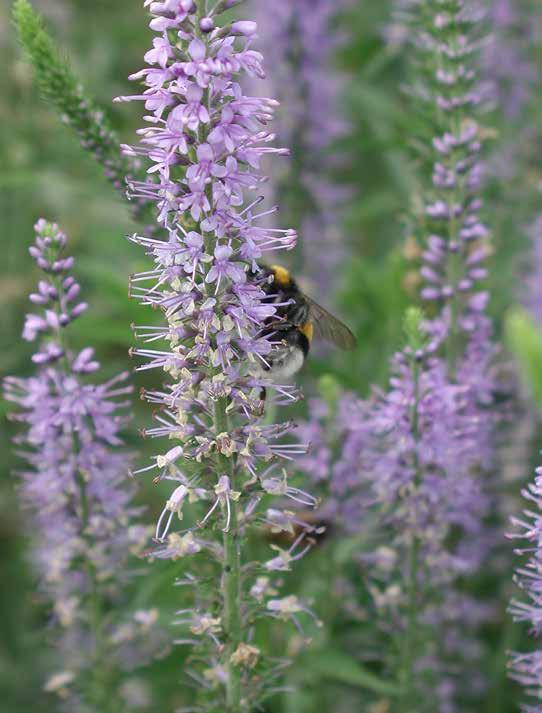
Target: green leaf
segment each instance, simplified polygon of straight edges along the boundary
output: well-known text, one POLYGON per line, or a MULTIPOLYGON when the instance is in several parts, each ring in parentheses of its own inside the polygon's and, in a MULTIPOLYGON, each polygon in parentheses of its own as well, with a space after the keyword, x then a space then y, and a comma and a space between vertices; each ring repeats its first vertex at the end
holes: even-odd
POLYGON ((534 400, 541 409, 542 407, 542 329, 536 323, 532 317, 524 308, 517 306, 510 310, 505 317, 504 328, 505 341, 509 349, 514 355, 519 365, 520 376, 525 385, 529 390, 534 400))
POLYGON ((324 652, 320 652, 317 656, 308 657, 307 664, 310 671, 328 679, 369 690, 380 695, 396 697, 402 693, 400 687, 394 683, 383 680, 376 675, 368 671, 353 658, 342 652, 328 649, 324 652))
POLYGON ((427 339, 422 327, 424 316, 423 312, 420 308, 413 306, 409 306, 406 311, 403 326, 405 336, 407 345, 414 351, 421 349, 424 345, 427 339))

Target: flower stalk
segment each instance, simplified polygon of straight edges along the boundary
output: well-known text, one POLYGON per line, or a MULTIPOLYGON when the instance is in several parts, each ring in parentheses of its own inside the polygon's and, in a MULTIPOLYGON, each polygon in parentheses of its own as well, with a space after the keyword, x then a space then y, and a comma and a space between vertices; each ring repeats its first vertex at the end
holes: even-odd
MULTIPOLYGON (((239 607, 241 591, 241 566, 240 535, 238 527, 238 506, 236 501, 230 504, 229 522, 223 533, 223 547, 224 551, 222 576, 223 580, 223 614, 225 647, 224 652, 225 668, 227 673, 226 694, 227 713, 241 713, 241 672, 232 659, 241 642, 241 619, 239 607)), ((214 413, 215 436, 229 432, 228 418, 226 413, 227 403, 226 399, 221 398, 216 401, 214 413)), ((217 457, 219 472, 228 473, 232 489, 236 490, 236 475, 233 460, 220 453, 217 457)))
POLYGON ((144 247, 154 267, 130 278, 132 296, 164 313, 163 327, 136 326, 136 336, 154 348, 133 348, 132 355, 144 359, 138 369, 161 368, 169 378, 161 390, 143 393, 143 398, 154 405, 157 426, 144 432, 149 437, 169 437, 168 450, 134 473, 155 472, 155 481, 175 484, 157 523, 155 559, 197 556, 202 563, 202 579, 218 584, 209 591, 194 577, 189 609, 183 608, 177 624, 189 628, 191 636, 178 642, 195 648, 199 665, 190 675, 202 683, 198 698, 204 710, 251 711, 276 688, 273 683, 279 667, 254 645, 255 627, 263 616, 290 621, 301 627, 298 614, 312 614, 295 597, 274 598, 278 592, 271 576, 305 554, 309 545, 262 563, 247 562, 246 541, 251 531, 267 518, 258 508, 266 494, 314 505, 314 498, 289 484, 285 465, 304 445, 281 442, 292 424, 271 422, 264 417, 268 404, 280 405, 297 399, 295 387, 275 383, 268 377, 272 361, 283 345, 269 327, 276 313, 272 295, 262 289, 267 278, 259 263, 272 251, 294 247, 295 231, 260 227, 259 222, 275 210, 260 209, 262 197, 249 195, 264 181, 258 168, 263 155, 288 153, 270 146, 275 138, 268 129, 276 103, 273 99, 246 96, 239 81, 243 74, 263 78, 262 56, 252 48, 257 26, 248 20, 221 23, 220 15, 235 2, 204 3, 187 0, 161 2, 147 2, 155 35, 152 48, 145 56, 148 66, 131 77, 147 85, 142 94, 117 100, 145 102, 147 126, 139 131, 140 145, 123 147, 126 154, 144 157, 151 180, 129 183, 130 194, 156 202, 158 223, 168 239, 163 240, 135 234, 130 240, 144 247), (247 573, 261 574, 252 585, 247 573), (174 530, 178 518, 183 523, 181 531, 174 530))
POLYGON ((132 521, 139 511, 130 504, 131 490, 125 487, 124 474, 129 457, 123 450, 119 432, 127 420, 121 411, 128 405, 124 398, 132 392, 124 373, 103 384, 86 383, 87 376, 100 368, 89 347, 75 354, 68 346, 65 329, 88 308, 86 303, 79 301, 80 286, 70 274, 74 258, 64 256, 66 237, 56 225, 40 220, 36 225, 36 241, 29 251, 44 275, 30 299, 37 311, 26 316, 23 339, 38 344, 32 360, 36 368, 36 374, 27 378, 8 377, 5 381, 5 397, 20 408, 12 417, 26 425, 26 430, 16 437, 16 443, 24 445, 23 455, 29 467, 21 474, 21 495, 32 516, 38 536, 34 545, 34 557, 42 591, 51 604, 53 625, 62 670, 52 675, 44 688, 65 698, 72 708, 85 704, 106 712, 122 707, 118 686, 122 668, 131 668, 131 661, 152 654, 138 643, 138 635, 143 634, 149 648, 155 638, 151 627, 141 631, 137 619, 148 614, 127 612, 124 620, 106 613, 114 599, 118 602, 124 593, 119 583, 128 576, 128 553, 141 551, 146 542, 148 531, 132 521), (122 627, 125 633, 120 640, 117 633, 122 627))

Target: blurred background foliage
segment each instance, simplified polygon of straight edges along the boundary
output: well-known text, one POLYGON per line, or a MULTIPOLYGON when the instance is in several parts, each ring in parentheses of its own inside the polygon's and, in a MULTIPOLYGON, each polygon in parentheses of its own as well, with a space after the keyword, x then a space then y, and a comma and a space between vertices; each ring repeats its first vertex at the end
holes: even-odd
MULTIPOLYGON (((10 2, 0 1, 0 118, 3 130, 0 134, 0 214, 2 218, 0 317, 4 347, 0 353, 0 372, 22 374, 29 368, 30 348, 20 338, 28 294, 37 277, 28 257, 34 222, 40 215, 58 222, 69 235, 78 275, 91 309, 72 331, 73 348, 94 345, 107 373, 127 369, 132 322, 141 321, 140 308, 127 299, 127 276, 145 264, 141 254, 124 237, 135 230, 126 206, 104 179, 101 168, 81 150, 77 138, 63 126, 53 110, 41 102, 32 80, 32 70, 19 50, 10 21, 10 2)), ((351 122, 351 133, 342 141, 351 161, 338 180, 354 188, 355 196, 342 215, 348 251, 336 295, 318 295, 318 300, 332 308, 350 324, 360 340, 358 350, 353 354, 315 353, 303 375, 304 389, 313 396, 322 382, 328 390, 354 389, 366 395, 371 384, 386 384, 389 355, 402 344, 401 323, 405 307, 415 298, 417 245, 409 233, 409 215, 417 206, 419 167, 412 160, 410 141, 417 128, 402 87, 405 80, 402 49, 385 44, 382 31, 389 18, 390 2, 356 2, 343 19, 349 40, 336 59, 348 78, 345 96, 336 99, 351 122)), ((0 488, 1 604, 0 641, 0 710, 6 712, 55 711, 55 702, 42 692, 43 672, 47 662, 45 621, 25 555, 31 524, 18 508, 13 470, 17 462, 9 446, 11 427, 4 421, 0 488)), ((327 609, 318 613, 325 623, 312 648, 297 661, 290 676, 298 691, 270 704, 269 712, 310 713, 316 711, 386 713, 386 695, 349 653, 357 644, 340 612, 339 595, 330 591, 334 568, 344 566, 357 579, 351 555, 356 542, 335 543, 331 537, 300 563, 293 584, 327 609)), ((130 142, 140 121, 138 109, 110 103, 113 96, 131 93, 126 77, 142 65, 142 55, 150 43, 143 3, 132 0, 34 0, 91 95, 103 105, 122 139, 130 142)), ((490 179, 488 212, 494 233, 495 250, 491 281, 493 310, 499 332, 506 323, 507 344, 522 366, 524 387, 542 407, 542 336, 537 326, 513 306, 520 298, 521 270, 527 258, 528 243, 524 229, 536 211, 536 186, 540 179, 537 161, 540 153, 535 134, 510 176, 490 179)), ((176 651, 153 666, 147 675, 156 696, 152 711, 169 711, 190 700, 190 691, 183 686, 183 651, 176 651)), ((165 614, 174 609, 176 592, 171 585, 179 565, 161 563, 139 597, 146 606, 158 606, 165 614)), ((515 709, 502 654, 490 664, 491 694, 484 712, 509 713, 515 709)), ((486 117, 491 152, 515 139, 519 125, 494 113, 486 117)), ((163 496, 144 483, 140 499, 148 505, 148 521, 154 520, 163 496)), ((134 397, 136 417, 127 441, 142 453, 137 431, 148 417, 134 397)), ((273 641, 276 656, 296 650, 296 637, 273 641)), ((488 633, 488 640, 502 651, 501 631, 488 633)), ((530 110, 533 126, 541 114, 534 101, 530 110)), ((144 381, 135 375, 136 387, 144 381)))

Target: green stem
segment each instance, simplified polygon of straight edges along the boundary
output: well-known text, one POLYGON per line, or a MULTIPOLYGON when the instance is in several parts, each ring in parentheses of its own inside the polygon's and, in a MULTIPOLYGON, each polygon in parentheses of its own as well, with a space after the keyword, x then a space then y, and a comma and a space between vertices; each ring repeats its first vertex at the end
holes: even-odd
MULTIPOLYGON (((239 667, 233 664, 231 660, 232 655, 237 649, 241 640, 240 592, 241 569, 240 548, 238 526, 238 511, 236 502, 231 501, 231 512, 230 525, 227 531, 223 533, 223 546, 222 583, 223 605, 222 624, 225 636, 224 665, 227 673, 226 694, 226 713, 241 713, 241 679, 239 667)), ((214 427, 216 435, 227 432, 229 425, 226 411, 227 401, 224 397, 215 401, 214 414, 214 427)), ((232 458, 219 453, 217 462, 221 473, 228 473, 230 480, 230 488, 235 491, 235 471, 232 458)))
MULTIPOLYGON (((242 697, 240 669, 232 663, 231 658, 241 641, 241 632, 242 626, 240 608, 241 582, 241 566, 237 503, 230 500, 231 513, 228 531, 223 533, 222 592, 223 601, 222 622, 225 642, 223 654, 223 664, 227 674, 226 691, 226 713, 241 713, 242 697)), ((215 401, 213 423, 215 435, 229 432, 229 421, 227 413, 228 398, 220 398, 215 401)), ((228 457, 221 453, 217 457, 218 475, 228 474, 231 490, 235 490, 235 470, 233 456, 228 457)), ((207 7, 204 0, 195 0, 196 8, 195 32, 197 37, 208 43, 200 28, 200 20, 207 15, 207 7)), ((213 240, 199 227, 204 239, 206 251, 211 254, 214 246, 213 240)), ((208 184, 206 191, 210 205, 214 206, 212 187, 208 184)), ((206 139, 206 135, 200 134, 198 128, 198 142, 203 143, 206 139)), ((211 94, 207 93, 206 99, 209 106, 211 94)))
MULTIPOLYGON (((88 557, 83 560, 91 590, 87 601, 90 626, 95 638, 95 647, 92 671, 92 679, 89 686, 89 699, 101 713, 108 713, 113 710, 113 693, 110 686, 110 670, 107 665, 106 654, 106 644, 104 636, 104 623, 102 613, 102 601, 95 567, 88 557)), ((88 550, 91 546, 91 542, 87 537, 86 530, 89 523, 90 511, 87 490, 87 483, 84 475, 79 469, 75 475, 79 493, 80 523, 80 535, 88 550)), ((66 374, 71 373, 71 363, 67 348, 64 329, 59 326, 56 331, 57 340, 64 353, 62 360, 63 368, 66 374)), ((53 274, 51 280, 57 291, 59 308, 62 312, 62 297, 63 293, 62 280, 53 274)), ((75 455, 79 452, 79 442, 76 434, 72 432, 72 448, 75 455)))
MULTIPOLYGON (((418 580, 420 541, 418 537, 414 535, 410 543, 408 558, 408 570, 406 587, 407 591, 407 626, 403 638, 401 652, 401 658, 400 681, 403 692, 399 707, 400 713, 415 713, 416 708, 414 670, 418 638, 418 597, 419 593, 418 580)), ((418 412, 419 400, 419 365, 414 361, 412 366, 414 387, 413 392, 413 403, 411 413, 411 427, 416 449, 419 441, 419 416, 418 412)), ((416 450, 414 456, 414 491, 419 487, 422 477, 418 455, 416 450)))
POLYGON ((418 577, 419 555, 419 540, 415 536, 410 544, 408 583, 408 601, 407 628, 403 640, 403 645, 401 655, 401 674, 400 678, 403 694, 400 704, 400 710, 404 713, 415 713, 414 695, 415 691, 414 678, 414 664, 416 659, 418 616, 418 577))

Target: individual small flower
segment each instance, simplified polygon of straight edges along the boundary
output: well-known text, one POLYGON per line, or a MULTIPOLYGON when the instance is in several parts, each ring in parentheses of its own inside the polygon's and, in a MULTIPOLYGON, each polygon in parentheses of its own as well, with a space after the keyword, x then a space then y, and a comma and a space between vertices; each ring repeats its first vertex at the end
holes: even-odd
POLYGON ((290 595, 279 599, 274 599, 268 600, 266 607, 273 617, 286 621, 291 620, 294 624, 299 632, 303 635, 304 631, 298 616, 298 614, 306 614, 314 621, 317 626, 322 626, 322 622, 319 621, 314 614, 308 607, 301 603, 297 596, 290 595))
POLYGON ((69 694, 69 687, 76 678, 76 674, 72 671, 66 670, 52 675, 47 681, 44 687, 45 691, 58 694, 62 698, 66 698, 69 694))
POLYGON ((234 665, 242 667, 254 668, 256 665, 261 654, 260 649, 254 646, 243 643, 240 643, 236 650, 233 653, 230 658, 231 661, 234 665))
POLYGON ((223 531, 228 532, 230 527, 232 512, 232 507, 231 503, 239 500, 241 493, 238 491, 232 491, 229 477, 224 475, 219 478, 218 483, 214 486, 214 490, 216 497, 212 506, 206 514, 201 523, 202 527, 218 507, 226 511, 226 518, 223 531))
POLYGON ((278 593, 271 584, 271 581, 269 577, 258 577, 256 581, 250 590, 250 595, 259 602, 263 602, 264 598, 267 596, 274 596, 278 593))
POLYGON ((194 536, 192 532, 188 532, 182 536, 177 533, 170 533, 167 537, 167 545, 154 551, 152 556, 161 559, 172 559, 174 560, 182 558, 188 555, 193 555, 202 551, 203 546, 194 536))

